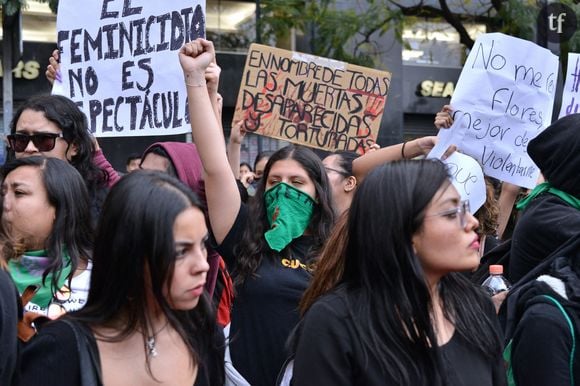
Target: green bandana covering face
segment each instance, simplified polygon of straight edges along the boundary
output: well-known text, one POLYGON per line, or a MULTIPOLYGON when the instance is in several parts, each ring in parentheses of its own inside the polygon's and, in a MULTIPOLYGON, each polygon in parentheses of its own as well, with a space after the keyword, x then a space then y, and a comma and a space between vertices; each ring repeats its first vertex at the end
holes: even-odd
POLYGON ((280 183, 265 192, 264 197, 268 219, 271 229, 265 232, 265 238, 271 249, 279 252, 285 248, 291 241, 299 237, 303 234, 310 222, 313 213, 315 202, 309 195, 285 183, 280 183))
MULTIPOLYGON (((27 251, 18 260, 11 259, 8 263, 10 275, 21 295, 27 287, 34 284, 38 289, 31 301, 31 302, 45 309, 49 304, 54 295, 51 286, 53 274, 49 273, 46 277, 43 285, 42 277, 43 273, 52 261, 46 255, 46 250, 38 250, 36 251, 27 251)), ((64 263, 57 281, 57 289, 61 288, 71 273, 71 266, 69 257, 66 253, 63 257, 64 263)))
POLYGON ((523 199, 516 204, 516 209, 521 210, 527 207, 532 200, 539 195, 546 192, 558 197, 572 207, 580 210, 580 199, 573 196, 554 187, 548 182, 543 183, 538 185, 523 199))

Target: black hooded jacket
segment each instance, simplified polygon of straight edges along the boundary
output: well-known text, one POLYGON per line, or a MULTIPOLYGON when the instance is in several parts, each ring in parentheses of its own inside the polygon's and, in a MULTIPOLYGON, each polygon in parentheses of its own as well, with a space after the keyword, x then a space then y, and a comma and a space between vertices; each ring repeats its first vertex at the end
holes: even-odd
POLYGON ((512 339, 511 363, 515 382, 518 386, 571 385, 571 376, 580 380, 580 332, 580 236, 577 234, 543 263, 523 278, 511 291, 500 313, 500 318, 504 321, 506 344, 512 339), (561 304, 568 317, 549 299, 545 295, 552 297, 561 304), (573 342, 571 327, 574 333, 577 347, 572 354, 573 342))
MULTIPOLYGON (((514 284, 569 239, 580 232, 580 210, 569 205, 561 199, 549 193, 544 193, 535 198, 523 212, 513 232, 509 268, 509 278, 514 284)), ((540 169, 546 181, 554 187, 576 198, 580 198, 580 114, 572 114, 558 120, 537 136, 530 142, 527 149, 530 156, 540 169)))

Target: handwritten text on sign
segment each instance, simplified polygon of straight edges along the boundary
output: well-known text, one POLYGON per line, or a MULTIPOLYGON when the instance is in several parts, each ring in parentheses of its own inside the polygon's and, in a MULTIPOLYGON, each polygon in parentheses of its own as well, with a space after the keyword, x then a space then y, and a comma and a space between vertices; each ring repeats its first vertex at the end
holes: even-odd
POLYGON ((557 78, 558 58, 549 51, 530 42, 498 33, 480 35, 476 41, 464 66, 451 102, 453 109, 454 125, 448 130, 441 130, 439 143, 433 150, 433 156, 440 157, 450 144, 456 144, 460 150, 476 159, 482 166, 485 174, 528 188, 534 187, 540 171, 527 154, 527 144, 551 123, 552 109, 557 78))
POLYGON ((561 109, 560 111, 559 118, 572 114, 580 113, 580 95, 579 91, 580 85, 580 54, 576 53, 568 53, 568 69, 563 90, 561 109))
POLYGON ((475 213, 486 201, 486 185, 481 167, 473 158, 458 152, 455 152, 443 161, 447 166, 451 179, 453 185, 461 196, 461 200, 469 200, 471 213, 475 213))
POLYGON ((138 0, 97 0, 82 2, 82 7, 77 0, 60 0, 57 23, 59 49, 61 53, 61 79, 55 82, 53 92, 73 99, 87 115, 91 131, 97 136, 132 136, 177 134, 189 131, 186 103, 186 92, 177 53, 184 43, 205 35, 204 1, 171 0, 171 2, 138 0))
POLYGON ((244 120, 244 127, 246 131, 326 150, 348 150, 364 153, 376 140, 390 85, 390 73, 356 66, 324 58, 253 44, 249 50, 233 121, 244 120))

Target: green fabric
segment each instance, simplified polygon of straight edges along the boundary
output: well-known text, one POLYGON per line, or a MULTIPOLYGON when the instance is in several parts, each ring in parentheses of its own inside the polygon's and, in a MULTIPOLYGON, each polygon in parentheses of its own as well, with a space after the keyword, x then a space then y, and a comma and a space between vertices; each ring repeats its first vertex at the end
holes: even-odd
POLYGON ((294 187, 285 183, 280 183, 265 192, 264 197, 270 230, 266 231, 264 236, 271 249, 280 252, 295 239, 299 237, 303 234, 310 222, 313 213, 315 202, 309 195, 294 187))
MULTIPOLYGON (((50 265, 51 261, 46 255, 46 250, 38 250, 36 251, 27 251, 18 259, 11 259, 8 263, 10 274, 21 295, 27 287, 33 285, 37 287, 37 291, 31 300, 32 303, 36 304, 42 308, 47 308, 54 295, 51 286, 52 279, 55 274, 49 273, 43 283, 42 276, 47 267, 50 265)), ((63 257, 64 261, 63 268, 61 269, 57 278, 57 290, 61 288, 71 273, 70 257, 65 252, 63 257)))
MULTIPOLYGON (((575 386, 574 377, 574 362, 576 347, 576 342, 574 328, 573 324, 570 318, 561 303, 553 297, 548 295, 541 295, 547 299, 559 309, 567 323, 570 331, 572 343, 569 360, 569 367, 571 386, 575 386)), ((507 381, 508 386, 516 386, 516 384, 511 360, 513 339, 510 339, 503 352, 503 358, 505 362, 507 381)))
POLYGON ((548 295, 541 295, 549 300, 559 309, 566 321, 568 325, 570 331, 572 343, 572 347, 571 347, 569 363, 570 381, 571 386, 575 386, 574 377, 574 362, 576 346, 576 342, 574 328, 573 324, 569 316, 559 301, 553 297, 548 295))
POLYGON ((512 346, 513 340, 510 340, 503 352, 503 358, 505 362, 506 369, 507 383, 508 386, 516 386, 513 371, 511 360, 512 346))
POLYGON ((515 209, 522 210, 527 207, 532 200, 539 195, 546 192, 556 196, 563 200, 569 205, 574 208, 580 210, 580 200, 576 197, 558 189, 554 187, 548 182, 543 183, 538 185, 523 199, 518 202, 515 209))

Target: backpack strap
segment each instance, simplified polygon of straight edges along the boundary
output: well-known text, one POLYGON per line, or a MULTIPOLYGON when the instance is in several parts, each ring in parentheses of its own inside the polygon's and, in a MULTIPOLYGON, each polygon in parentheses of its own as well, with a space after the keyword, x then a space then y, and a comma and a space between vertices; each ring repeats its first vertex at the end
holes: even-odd
MULTIPOLYGON (((575 386, 574 377, 574 362, 576 346, 576 341, 574 325, 570 317, 560 302, 552 296, 543 294, 542 297, 548 300, 548 304, 549 302, 558 308, 566 321, 570 331, 572 342, 572 347, 570 352, 569 367, 571 386, 575 386)), ((506 373, 508 386, 516 386, 511 359, 513 339, 510 339, 503 351, 503 358, 506 364, 506 373)))
POLYGON ((73 331, 76 341, 80 364, 81 386, 103 386, 101 374, 101 368, 99 354, 94 340, 89 337, 90 332, 79 323, 66 318, 58 319, 67 324, 73 331))
POLYGON ((574 370, 573 366, 575 354, 576 344, 574 326, 569 315, 559 301, 553 297, 549 295, 543 295, 543 297, 547 299, 551 302, 560 310, 566 321, 570 330, 572 341, 572 347, 570 352, 569 367, 571 383, 572 386, 575 384, 574 379, 574 370))

